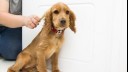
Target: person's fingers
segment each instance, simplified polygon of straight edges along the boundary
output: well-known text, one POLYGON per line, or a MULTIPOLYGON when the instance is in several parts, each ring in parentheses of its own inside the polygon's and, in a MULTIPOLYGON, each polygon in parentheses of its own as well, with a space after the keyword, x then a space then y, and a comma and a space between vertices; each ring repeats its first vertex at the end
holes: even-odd
POLYGON ((32 23, 31 18, 29 21, 28 19, 27 27, 31 28, 32 29, 36 26, 32 23))
POLYGON ((36 21, 37 19, 37 22, 40 22, 40 18, 39 17, 34 15, 33 17, 36 21))
POLYGON ((33 18, 31 18, 31 20, 33 24, 38 25, 38 21, 33 18))
POLYGON ((33 24, 35 24, 35 28, 38 24, 39 26, 39 19, 36 15, 36 17, 33 16, 31 19, 33 24))
POLYGON ((33 29, 34 27, 35 29, 36 25, 32 23, 30 24, 33 29))
POLYGON ((36 27, 38 26, 36 25, 39 25, 40 18, 37 16, 33 16, 35 15, 27 17, 26 16, 25 22, 24 22, 26 27, 28 27, 32 29, 36 27))

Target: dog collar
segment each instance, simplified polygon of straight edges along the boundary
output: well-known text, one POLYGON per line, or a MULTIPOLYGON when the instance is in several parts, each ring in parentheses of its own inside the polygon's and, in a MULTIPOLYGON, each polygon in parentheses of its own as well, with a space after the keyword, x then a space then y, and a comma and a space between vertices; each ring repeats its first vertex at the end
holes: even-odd
POLYGON ((57 33, 57 29, 56 29, 53 27, 52 26, 52 31, 55 33, 57 33))
POLYGON ((53 27, 52 26, 52 30, 54 33, 61 34, 63 33, 65 29, 63 30, 58 30, 53 27))

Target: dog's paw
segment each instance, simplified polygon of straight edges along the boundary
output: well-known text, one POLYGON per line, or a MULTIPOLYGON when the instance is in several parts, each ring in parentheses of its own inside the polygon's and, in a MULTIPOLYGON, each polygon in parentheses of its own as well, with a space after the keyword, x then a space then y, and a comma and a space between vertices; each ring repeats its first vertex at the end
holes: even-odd
POLYGON ((16 72, 14 71, 10 69, 9 68, 7 72, 16 72))
POLYGON ((51 71, 54 72, 61 72, 58 70, 53 70, 55 71, 51 71))

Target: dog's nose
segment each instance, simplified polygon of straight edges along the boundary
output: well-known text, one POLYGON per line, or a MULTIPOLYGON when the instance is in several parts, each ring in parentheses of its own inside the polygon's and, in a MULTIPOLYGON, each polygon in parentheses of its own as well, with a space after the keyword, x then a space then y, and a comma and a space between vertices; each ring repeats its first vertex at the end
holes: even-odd
POLYGON ((64 19, 60 20, 61 25, 62 24, 65 24, 67 22, 65 21, 67 20, 64 19))

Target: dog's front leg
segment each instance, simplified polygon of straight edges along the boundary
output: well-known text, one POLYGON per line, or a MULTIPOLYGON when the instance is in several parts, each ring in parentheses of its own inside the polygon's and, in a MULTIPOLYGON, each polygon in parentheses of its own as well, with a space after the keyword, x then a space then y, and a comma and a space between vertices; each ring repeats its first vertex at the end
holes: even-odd
POLYGON ((52 72, 60 72, 58 66, 58 59, 59 51, 57 51, 53 54, 52 59, 52 72))
POLYGON ((47 72, 46 61, 45 56, 43 52, 44 51, 39 50, 41 51, 37 51, 37 71, 40 72, 47 72))

